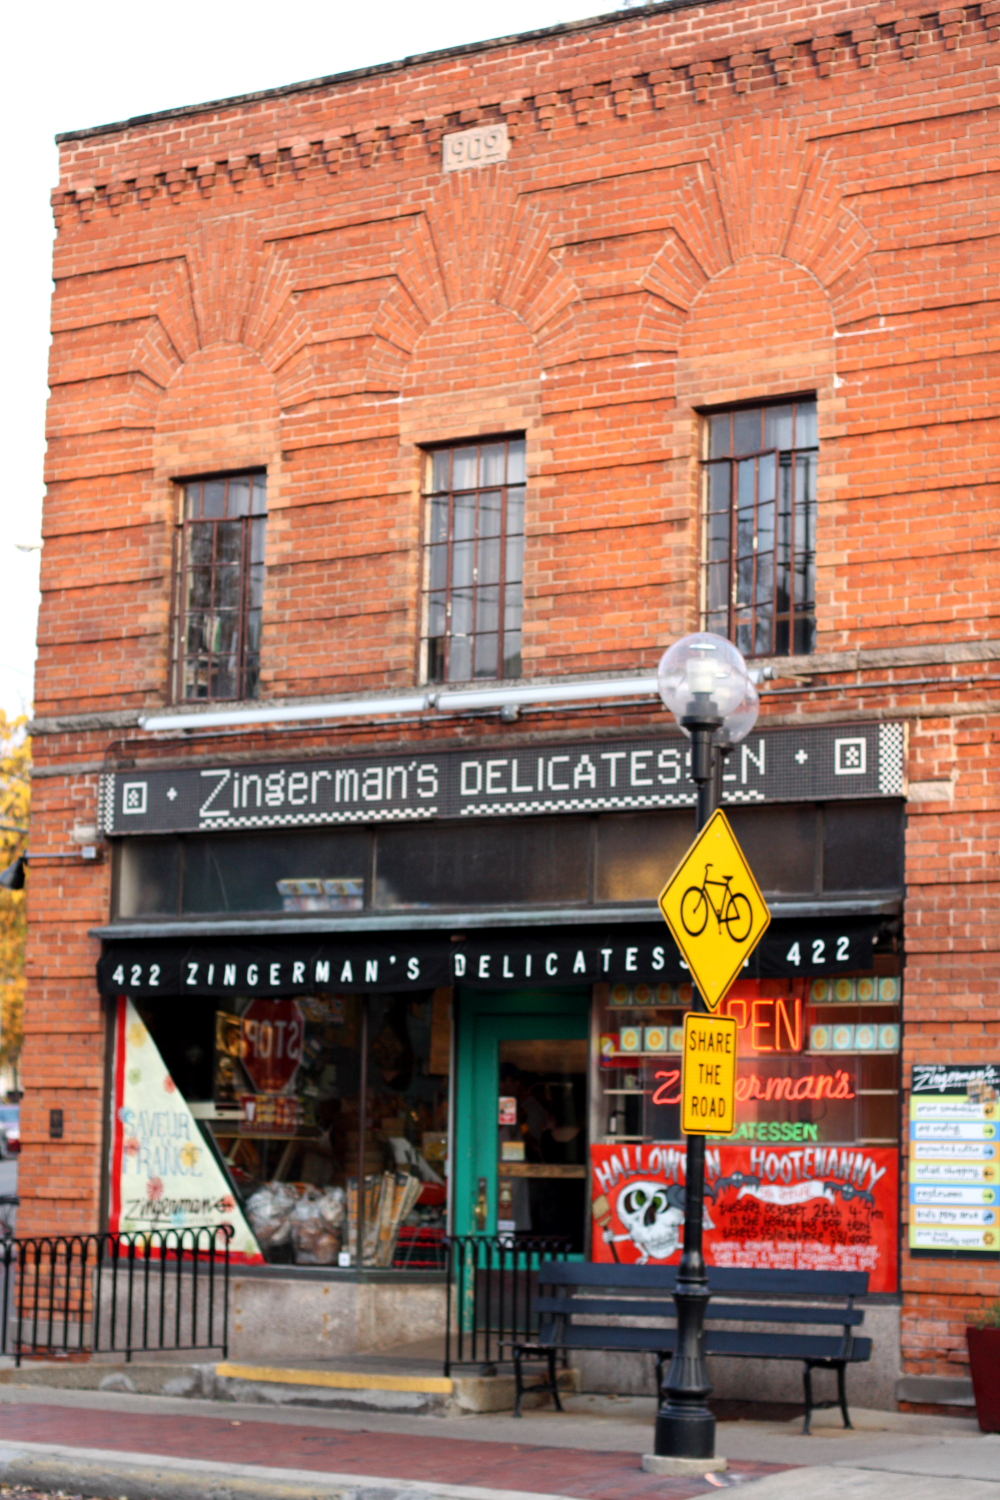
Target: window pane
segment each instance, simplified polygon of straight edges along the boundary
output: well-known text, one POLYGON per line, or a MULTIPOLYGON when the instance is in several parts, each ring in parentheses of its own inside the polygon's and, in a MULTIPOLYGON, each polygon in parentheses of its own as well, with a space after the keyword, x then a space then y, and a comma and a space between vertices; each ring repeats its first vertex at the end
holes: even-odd
POLYGON ((205 518, 222 518, 225 514, 226 482, 220 480, 206 481, 202 487, 202 494, 201 515, 205 518))
POLYGON ((710 611, 724 610, 728 604, 729 594, 729 572, 728 563, 714 565, 708 569, 708 607, 710 611))
POLYGON ((520 631, 522 619, 522 598, 520 586, 508 584, 505 590, 504 615, 504 628, 509 631, 515 630, 520 631))
POLYGON ((773 556, 770 552, 758 552, 757 563, 757 573, 756 596, 759 605, 771 605, 774 582, 773 556))
POLYGON ((815 402, 799 403, 796 412, 796 425, 795 444, 797 448, 809 448, 818 446, 817 406, 815 402))
POLYGON ((491 537, 479 542, 478 546, 477 581, 480 585, 499 583, 500 571, 501 545, 499 537, 491 537))
POLYGON ((120 917, 136 917, 146 915, 177 916, 179 895, 180 842, 174 838, 126 839, 119 844, 116 853, 116 915, 120 917))
POLYGON ((209 607, 212 601, 212 581, 213 575, 210 569, 200 568, 192 568, 188 574, 187 603, 189 609, 201 609, 209 607))
POLYGON ((764 445, 769 448, 788 450, 793 447, 793 406, 785 406, 765 408, 764 417, 764 445))
POLYGON ((502 673, 504 678, 516 678, 522 674, 521 631, 508 631, 504 635, 504 651, 502 673))
POLYGON ((448 676, 450 681, 463 681, 471 679, 473 675, 472 666, 472 641, 470 636, 460 636, 454 633, 451 639, 449 653, 448 676))
POLYGON ((453 450, 452 488, 456 490, 467 490, 475 487, 477 483, 478 471, 478 447, 467 447, 453 450))
POLYGON ((733 450, 735 454, 753 453, 759 451, 762 446, 761 437, 761 408, 736 411, 733 415, 733 450))
MULTIPOLYGON (((184 878, 183 911, 189 914, 294 910, 306 909, 303 897, 279 888, 279 883, 324 880, 365 881, 371 836, 362 832, 328 833, 270 833, 257 831, 253 839, 223 834, 190 837, 184 840, 184 878), (301 908, 289 903, 297 900, 304 904, 301 908)), ((257 790, 252 776, 247 785, 248 806, 252 809, 257 790)))
POLYGON ((760 501, 773 501, 775 496, 775 483, 776 461, 774 453, 766 453, 758 461, 758 497, 760 501))
POLYGON ((521 534, 524 529, 525 492, 523 488, 513 488, 508 490, 507 497, 506 530, 508 535, 521 534))
POLYGON ((476 495, 468 495, 456 496, 454 503, 454 515, 453 519, 454 539, 460 541, 473 538, 476 533, 476 495))
POLYGON ((432 590, 444 589, 447 584, 447 575, 448 553, 446 545, 435 545, 429 548, 428 587, 432 590))
POLYGON ((506 579, 507 583, 520 583, 522 578, 524 541, 522 536, 508 536, 506 550, 506 562, 505 567, 506 579))
POLYGON ((448 524, 449 506, 448 497, 446 496, 431 501, 430 512, 430 532, 429 539, 431 543, 446 542, 448 537, 448 524))
POLYGON ((431 639, 427 643, 427 678, 429 682, 441 682, 445 680, 445 654, 446 644, 444 639, 431 639))
POLYGON ((824 819, 824 890, 831 891, 859 889, 900 890, 903 883, 903 803, 890 802, 885 804, 831 803, 826 805, 824 819))
POLYGON ((526 443, 524 439, 511 439, 508 444, 508 457, 507 480, 508 484, 523 484, 526 479, 526 443))
POLYGON ((500 535, 501 529, 502 507, 502 491, 485 491, 479 495, 479 510, 478 531, 480 536, 494 537, 500 535))
POLYGON ((432 463, 431 492, 436 493, 450 489, 450 473, 451 455, 450 450, 439 450, 433 454, 432 463))
POLYGON ((221 563, 238 563, 242 560, 243 542, 243 527, 241 522, 226 522, 216 525, 216 560, 221 563))
POLYGON ((187 551, 189 564, 193 566, 210 566, 214 560, 215 530, 214 526, 201 523, 194 523, 187 529, 187 551))
POLYGON ((476 631, 495 631, 499 624, 499 589, 494 585, 478 588, 476 596, 476 631))
POLYGON ((757 472, 757 464, 755 460, 744 460, 737 465, 737 504, 740 509, 753 505, 756 494, 757 472))
POLYGON ((266 475, 257 474, 253 480, 252 514, 257 515, 263 515, 267 509, 267 490, 266 475))
POLYGON ((731 465, 727 462, 711 464, 708 468, 708 502, 710 510, 723 513, 728 513, 730 502, 731 465))
POLYGON ((250 542, 251 554, 250 559, 253 564, 263 564, 265 560, 266 534, 266 519, 257 519, 250 524, 250 542))
POLYGON ((235 657, 224 658, 218 657, 213 660, 210 669, 209 682, 210 696, 217 698, 233 698, 238 697, 237 661, 235 657))
POLYGON ((471 586, 474 579, 475 549, 475 543, 470 541, 456 544, 453 550, 452 559, 452 587, 457 589, 471 586))
POLYGON ((504 485, 506 478, 506 445, 502 442, 483 446, 481 453, 481 475, 480 482, 484 485, 504 485))
POLYGON ((503 823, 440 824, 435 827, 380 827, 377 832, 377 868, 374 905, 379 908, 524 904, 586 901, 590 822, 583 818, 522 818, 503 823))
POLYGON ((472 590, 453 591, 451 603, 451 631, 453 636, 465 636, 471 634, 473 627, 473 597, 472 590))
POLYGON ((428 609, 427 633, 429 637, 439 637, 444 635, 446 631, 446 596, 442 591, 429 595, 428 609))
POLYGON ((251 480, 247 479, 232 479, 228 482, 227 515, 232 518, 248 516, 250 509, 250 500, 251 480))
POLYGON ((476 637, 475 656, 475 677, 494 677, 498 675, 498 636, 494 634, 482 634, 476 637))
POLYGON ((731 431, 731 416, 728 412, 709 417, 709 458, 716 458, 727 456, 731 453, 730 437, 731 431))

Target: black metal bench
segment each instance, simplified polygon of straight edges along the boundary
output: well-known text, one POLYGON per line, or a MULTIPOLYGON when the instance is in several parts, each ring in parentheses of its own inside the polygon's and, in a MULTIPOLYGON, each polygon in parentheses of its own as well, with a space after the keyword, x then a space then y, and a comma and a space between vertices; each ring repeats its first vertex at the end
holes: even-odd
MULTIPOLYGON (((872 1341, 854 1336, 865 1315, 853 1300, 868 1293, 868 1273, 776 1270, 709 1267, 708 1274, 712 1297, 706 1312, 706 1354, 727 1357, 803 1361, 806 1406, 804 1432, 809 1434, 812 1411, 839 1406, 846 1427, 851 1428, 845 1385, 846 1365, 870 1360, 872 1341), (713 1326, 735 1322, 839 1327, 837 1333, 770 1332, 713 1326), (812 1370, 836 1370, 838 1395, 837 1401, 813 1401, 812 1370)), ((556 1366, 557 1355, 571 1351, 652 1352, 656 1357, 657 1396, 661 1400, 664 1370, 672 1354, 676 1333, 674 1303, 676 1267, 545 1262, 539 1266, 533 1308, 538 1320, 537 1338, 512 1345, 516 1386, 515 1416, 520 1416, 525 1389, 548 1391, 561 1412, 556 1366), (548 1376, 530 1387, 524 1386, 524 1364, 544 1361, 548 1376)))

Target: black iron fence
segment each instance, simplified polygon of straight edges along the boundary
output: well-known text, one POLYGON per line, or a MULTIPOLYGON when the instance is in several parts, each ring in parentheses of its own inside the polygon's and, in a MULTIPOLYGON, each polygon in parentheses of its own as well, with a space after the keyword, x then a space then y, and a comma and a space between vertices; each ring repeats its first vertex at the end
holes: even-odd
POLYGON ((118 1353, 130 1361, 134 1353, 173 1350, 219 1349, 227 1357, 231 1225, 168 1230, 24 1238, 0 1238, 0 1354, 13 1354, 18 1366, 23 1358, 118 1353))
POLYGON ((444 1374, 448 1377, 455 1366, 476 1366, 482 1374, 493 1374, 500 1363, 510 1360, 512 1344, 529 1341, 537 1331, 537 1319, 531 1310, 541 1260, 567 1260, 570 1241, 564 1238, 474 1234, 446 1239, 448 1275, 444 1374))

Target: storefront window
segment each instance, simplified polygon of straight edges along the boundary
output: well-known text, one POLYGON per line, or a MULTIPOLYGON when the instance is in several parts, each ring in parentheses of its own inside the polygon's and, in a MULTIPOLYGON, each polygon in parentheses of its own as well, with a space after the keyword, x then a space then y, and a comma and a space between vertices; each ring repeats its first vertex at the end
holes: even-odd
POLYGON ((268 1261, 287 1264, 357 1264, 359 1174, 366 1184, 361 1216, 365 1265, 383 1267, 438 1268, 442 1265, 447 1193, 451 991, 441 990, 408 995, 318 994, 293 999, 234 997, 218 1008, 187 998, 146 1003, 141 1012, 177 1086, 183 1091, 225 1170, 268 1261))
MULTIPOLYGON (((736 1124, 734 1135, 708 1139, 707 1253, 710 1263, 869 1270, 874 1290, 895 1290, 898 1258, 897 1220, 901 1018, 901 978, 886 972, 837 976, 737 980, 720 1008, 739 1025, 736 1124)), ((681 1247, 684 1140, 680 1127, 683 1017, 693 995, 690 983, 595 986, 600 1052, 593 1195, 595 1259, 668 1259, 681 1247), (636 1184, 657 1196, 649 1225, 630 1211, 636 1184)))
MULTIPOLYGON (((273 912, 285 913, 511 906, 605 904, 655 900, 668 873, 690 844, 691 820, 688 810, 637 813, 517 818, 506 821, 377 826, 366 828, 261 832, 249 840, 244 833, 215 833, 119 840, 116 857, 115 914, 120 918, 273 912)), ((900 893, 902 884, 902 803, 738 805, 727 814, 765 893, 805 896, 855 891, 900 893)))

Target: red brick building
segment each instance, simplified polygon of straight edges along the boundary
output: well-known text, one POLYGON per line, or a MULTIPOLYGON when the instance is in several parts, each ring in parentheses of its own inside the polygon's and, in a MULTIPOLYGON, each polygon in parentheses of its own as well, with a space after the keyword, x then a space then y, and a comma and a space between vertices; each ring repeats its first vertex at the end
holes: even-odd
MULTIPOLYGON (((771 947, 737 988, 749 1102, 768 1078, 849 1078, 850 1110, 792 1084, 742 1113, 745 1141, 817 1142, 742 1162, 765 1177, 846 1179, 867 1192, 884 1399, 934 1404, 963 1394, 966 1314, 1000 1292, 993 1156, 971 1170, 968 1196, 909 1191, 953 1179, 907 1166, 908 1102, 915 1065, 965 1066, 975 1075, 924 1083, 988 1103, 1000 1067, 993 752, 999 725, 995 588, 997 423, 988 374, 996 349, 995 113, 1000 0, 948 7, 713 2, 630 12, 61 136, 39 659, 20 1232, 73 1232, 126 1222, 118 1173, 127 994, 242 1196, 278 1179, 346 1187, 351 1172, 420 1166, 422 1193, 388 1260, 454 1228, 548 1228, 539 1181, 587 1254, 604 1248, 589 1209, 590 1153, 680 1138, 654 1071, 684 1007, 684 976, 652 902, 692 826, 682 744, 650 681, 664 646, 701 626, 731 635, 767 678, 758 728, 729 764, 726 798, 775 911, 771 947), (288 1023, 294 1078, 248 1059, 256 1028, 288 1023)), ((779 1252, 815 1265, 856 1263, 796 1222, 779 1252)), ((755 1238, 722 1228, 732 1256, 755 1238)))

